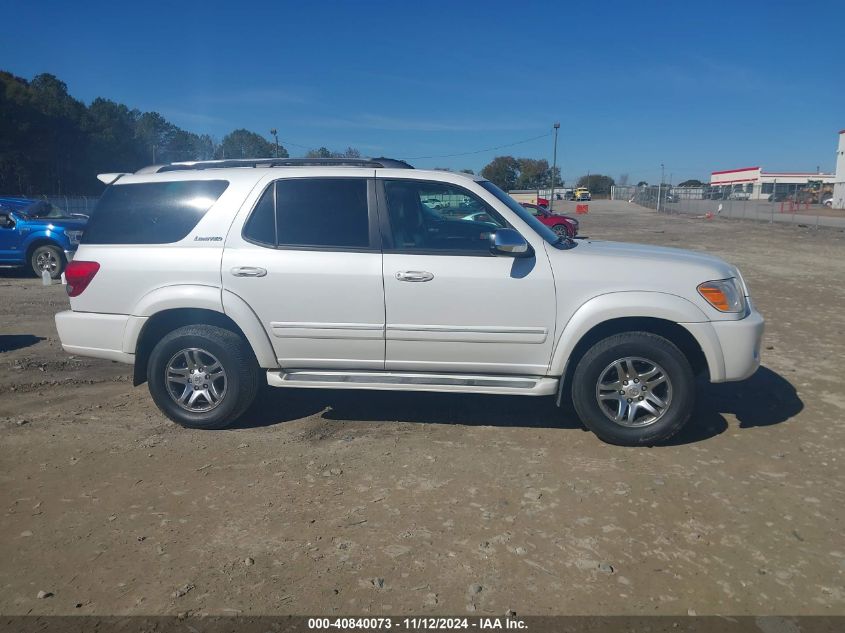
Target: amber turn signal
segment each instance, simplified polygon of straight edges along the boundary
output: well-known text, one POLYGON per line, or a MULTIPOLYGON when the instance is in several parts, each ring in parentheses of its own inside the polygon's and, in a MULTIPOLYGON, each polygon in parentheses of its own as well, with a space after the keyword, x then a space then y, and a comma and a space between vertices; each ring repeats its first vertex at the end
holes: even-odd
POLYGON ((744 299, 734 279, 727 279, 714 281, 704 282, 697 287, 699 294, 712 306, 716 309, 722 312, 742 312, 744 309, 744 299))

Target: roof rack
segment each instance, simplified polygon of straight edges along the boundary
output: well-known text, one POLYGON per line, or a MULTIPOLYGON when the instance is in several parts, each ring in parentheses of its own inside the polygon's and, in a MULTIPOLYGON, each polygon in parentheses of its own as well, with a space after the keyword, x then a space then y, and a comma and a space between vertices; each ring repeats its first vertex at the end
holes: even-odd
POLYGON ((240 159, 229 159, 206 161, 200 161, 178 162, 165 165, 155 165, 144 168, 137 173, 158 173, 172 171, 214 169, 231 168, 237 167, 248 168, 290 167, 299 166, 334 166, 413 169, 413 167, 405 161, 380 157, 382 158, 258 158, 240 159))

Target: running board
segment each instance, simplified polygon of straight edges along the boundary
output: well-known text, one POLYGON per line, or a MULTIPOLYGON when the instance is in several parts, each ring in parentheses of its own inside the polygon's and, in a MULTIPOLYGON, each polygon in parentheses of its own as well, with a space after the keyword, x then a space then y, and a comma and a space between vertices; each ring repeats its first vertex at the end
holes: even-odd
POLYGON ((558 379, 550 377, 453 374, 418 373, 383 371, 282 370, 284 371, 267 371, 267 381, 270 386, 292 388, 372 389, 384 390, 529 395, 553 395, 557 392, 558 379))

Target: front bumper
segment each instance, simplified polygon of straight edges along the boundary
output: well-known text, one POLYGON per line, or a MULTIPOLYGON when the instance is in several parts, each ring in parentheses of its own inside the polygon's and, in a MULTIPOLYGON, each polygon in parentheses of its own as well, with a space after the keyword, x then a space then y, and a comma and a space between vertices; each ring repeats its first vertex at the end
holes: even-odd
POLYGON ((765 323, 762 315, 749 305, 750 314, 743 319, 732 321, 715 321, 711 323, 720 344, 724 361, 724 375, 721 381, 738 381, 747 378, 753 374, 760 365, 760 349, 765 323))
POLYGON ((72 261, 76 252, 76 250, 64 250, 64 253, 66 262, 68 262, 72 261))

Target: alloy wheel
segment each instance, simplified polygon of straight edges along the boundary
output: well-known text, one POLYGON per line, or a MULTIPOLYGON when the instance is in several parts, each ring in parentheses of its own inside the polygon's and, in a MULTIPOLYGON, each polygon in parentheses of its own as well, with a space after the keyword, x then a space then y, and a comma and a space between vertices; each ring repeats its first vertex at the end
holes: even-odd
POLYGON ((610 363, 600 374, 596 386, 596 397, 602 411, 608 419, 624 427, 644 427, 655 423, 668 411, 672 400, 672 383, 666 371, 654 361, 641 357, 624 357, 610 363))
POLYGON ((220 361, 208 351, 198 348, 189 348, 178 351, 169 361, 165 370, 165 382, 168 394, 184 410, 195 413, 207 412, 218 406, 225 396, 227 387, 227 375, 220 361))

